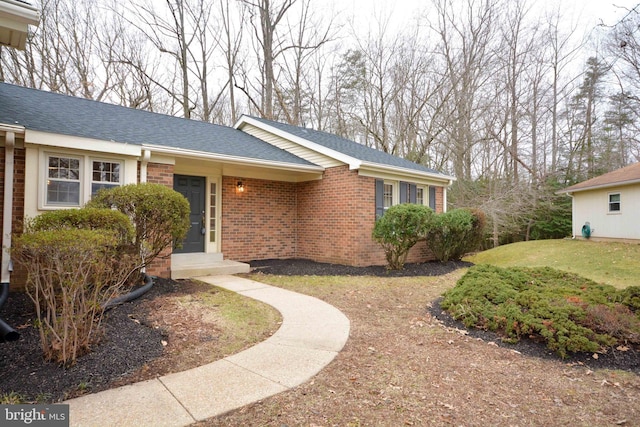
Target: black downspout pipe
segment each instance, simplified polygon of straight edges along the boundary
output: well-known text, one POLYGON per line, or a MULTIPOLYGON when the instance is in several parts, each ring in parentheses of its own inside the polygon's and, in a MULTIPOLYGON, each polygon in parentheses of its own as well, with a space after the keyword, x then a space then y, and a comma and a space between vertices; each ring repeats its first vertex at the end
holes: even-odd
MULTIPOLYGON (((0 342, 10 341, 14 341, 18 340, 20 336, 18 332, 0 318, 0 342)), ((0 283, 0 309, 8 298, 9 290, 9 283, 0 283)))
POLYGON ((112 299, 107 302, 104 306, 105 311, 115 307, 120 304, 131 301, 141 296, 150 290, 154 284, 153 279, 151 276, 144 274, 144 285, 137 289, 129 293, 112 299))

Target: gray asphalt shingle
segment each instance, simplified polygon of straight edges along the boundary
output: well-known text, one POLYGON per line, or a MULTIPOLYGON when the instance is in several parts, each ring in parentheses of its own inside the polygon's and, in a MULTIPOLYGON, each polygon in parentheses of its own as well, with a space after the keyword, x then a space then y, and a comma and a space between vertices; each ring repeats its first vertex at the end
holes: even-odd
POLYGON ((280 130, 323 146, 333 150, 365 162, 376 163, 382 165, 402 168, 446 176, 438 171, 396 156, 366 146, 336 135, 325 132, 307 128, 290 125, 257 117, 250 117, 253 119, 261 122, 280 130))
MULTIPOLYGON (((313 164, 286 151, 271 145, 242 131, 230 127, 128 108, 120 106, 2 83, 0 83, 0 123, 20 125, 27 129, 66 135, 139 145, 150 144, 265 161, 280 162, 309 166, 313 164)), ((91 147, 78 147, 86 149, 91 147)))

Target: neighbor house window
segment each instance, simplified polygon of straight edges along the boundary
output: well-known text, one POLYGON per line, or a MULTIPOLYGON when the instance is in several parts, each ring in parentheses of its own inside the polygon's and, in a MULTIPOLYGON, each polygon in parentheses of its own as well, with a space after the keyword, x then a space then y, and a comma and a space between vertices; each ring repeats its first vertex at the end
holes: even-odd
POLYGON ((621 198, 620 193, 611 193, 613 194, 609 194, 609 212, 620 212, 621 210, 621 198))
POLYGON ((92 161, 91 195, 95 195, 100 189, 107 188, 111 188, 121 185, 121 172, 120 174, 121 166, 121 162, 97 161, 92 161))
POLYGON ((81 162, 80 158, 56 156, 48 156, 47 162, 48 166, 46 188, 46 203, 50 205, 71 206, 80 206, 80 184, 81 162))

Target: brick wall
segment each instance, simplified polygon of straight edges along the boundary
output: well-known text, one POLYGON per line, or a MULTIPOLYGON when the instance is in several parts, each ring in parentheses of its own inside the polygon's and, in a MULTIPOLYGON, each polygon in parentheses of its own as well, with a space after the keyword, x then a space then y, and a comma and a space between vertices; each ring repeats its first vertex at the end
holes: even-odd
MULTIPOLYGON (((321 180, 304 182, 298 184, 243 178, 244 192, 236 191, 239 178, 224 176, 222 183, 222 251, 226 259, 245 261, 274 258, 278 259, 297 258, 312 259, 321 262, 338 263, 357 266, 384 265, 386 261, 382 248, 372 240, 371 235, 375 219, 375 179, 361 176, 355 171, 350 171, 347 166, 326 169, 321 180)), ((417 262, 433 259, 424 242, 420 242, 410 252, 407 262, 417 262)), ((436 193, 436 209, 441 212, 443 191, 439 188, 436 193)))
MULTIPOLYGON (((298 246, 297 257, 324 262, 338 263, 356 266, 385 265, 386 261, 383 250, 371 237, 375 219, 375 178, 359 176, 356 171, 350 171, 347 166, 326 169, 322 180, 300 183, 298 187, 298 246)), ((408 262, 419 262, 433 258, 424 242, 420 242, 409 253, 408 262)), ((442 188, 436 194, 437 202, 442 208, 442 188)))
MULTIPOLYGON (((173 176, 174 166, 169 164, 148 163, 147 168, 147 182, 151 183, 162 184, 170 188, 173 188, 173 176)), ((155 276, 167 278, 171 277, 171 248, 164 250, 147 268, 147 273, 155 276)))
POLYGON ((359 176, 356 171, 350 171, 347 165, 325 170, 322 180, 298 183, 298 246, 297 257, 319 261, 352 265, 368 265, 380 263, 380 253, 371 243, 371 232, 375 218, 375 182, 374 178, 359 176))
POLYGON ((295 183, 250 179, 243 178, 244 192, 237 192, 237 182, 241 179, 234 177, 224 176, 222 180, 222 235, 221 248, 225 258, 240 261, 277 258, 281 259, 292 258, 296 256, 297 231, 296 224, 296 212, 297 200, 295 188, 295 183))

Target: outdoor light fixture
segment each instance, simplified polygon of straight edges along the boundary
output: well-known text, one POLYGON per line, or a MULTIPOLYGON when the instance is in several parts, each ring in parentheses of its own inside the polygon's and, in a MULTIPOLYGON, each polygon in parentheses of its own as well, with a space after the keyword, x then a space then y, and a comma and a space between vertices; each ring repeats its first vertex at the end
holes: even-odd
POLYGON ((244 192, 244 186, 242 181, 238 181, 237 184, 237 191, 240 192, 244 192))

